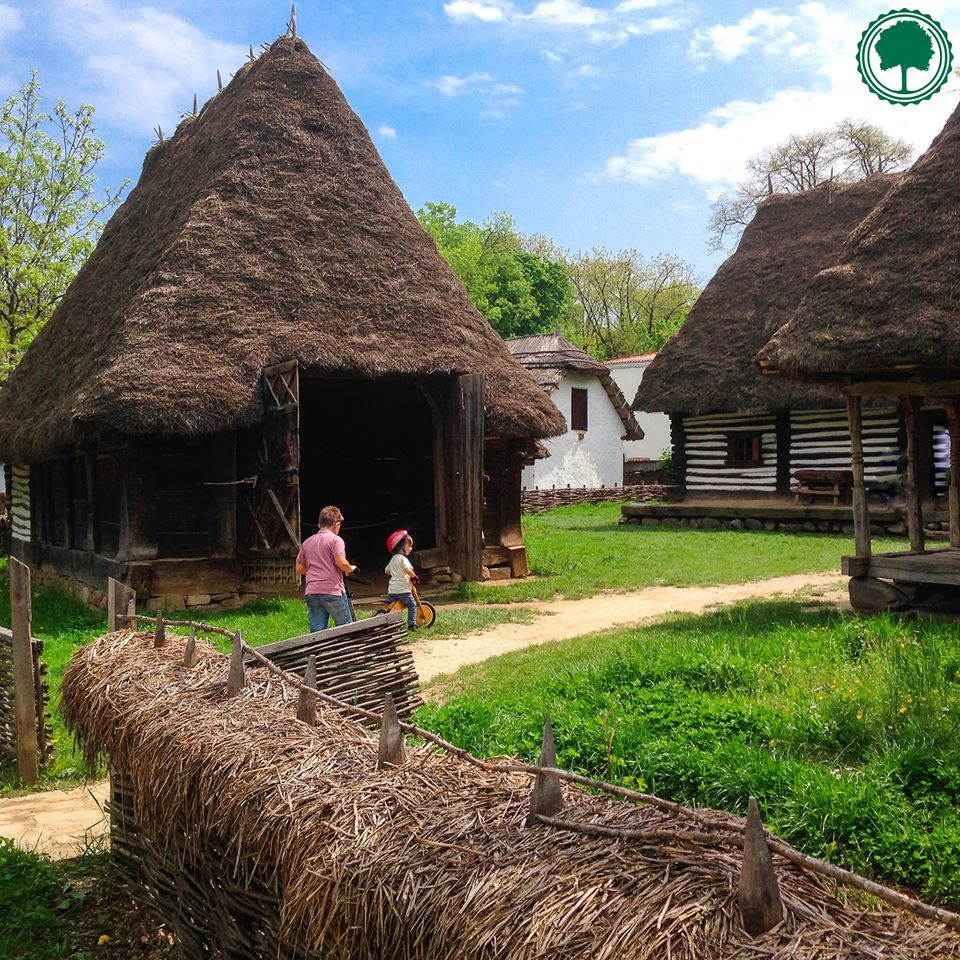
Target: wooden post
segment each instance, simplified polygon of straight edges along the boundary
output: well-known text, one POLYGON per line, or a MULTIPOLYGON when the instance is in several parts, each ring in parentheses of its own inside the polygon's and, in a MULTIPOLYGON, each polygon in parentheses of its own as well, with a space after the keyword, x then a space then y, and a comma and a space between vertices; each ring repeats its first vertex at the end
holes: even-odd
POLYGON ((38 771, 37 748, 37 723, 32 644, 32 632, 31 583, 30 568, 12 556, 9 561, 13 647, 13 664, 18 771, 21 780, 26 786, 35 783, 38 771))
MULTIPOLYGON (((316 695, 301 689, 299 696, 297 710, 297 719, 312 725, 316 722, 316 695)), ((308 660, 304 676, 304 683, 310 687, 316 688, 317 664, 316 655, 311 655, 308 660)))
MULTIPOLYGON (((537 825, 536 816, 542 814, 551 817, 563 809, 563 798, 561 786, 557 775, 548 773, 538 773, 532 794, 527 825, 537 825)), ((550 715, 548 713, 545 722, 538 766, 556 768, 557 762, 555 744, 550 715)))
POLYGON ((743 862, 738 887, 738 901, 745 930, 752 936, 757 936, 768 931, 783 919, 783 909, 779 889, 768 844, 764 832, 755 798, 750 796, 744 837, 743 862))
POLYGON ((870 519, 865 486, 862 435, 861 397, 857 396, 846 396, 847 413, 851 442, 851 465, 853 477, 852 494, 852 509, 854 525, 856 557, 869 557, 871 553, 870 519))
POLYGON ((238 628, 234 636, 227 683, 226 696, 231 698, 239 694, 246 684, 245 673, 243 660, 242 637, 241 632, 238 628))
POLYGON ((908 396, 901 396, 900 401, 903 412, 907 443, 906 508, 909 539, 912 551, 921 553, 924 549, 924 537, 920 491, 917 474, 916 422, 913 398, 908 396))
POLYGON ((397 767, 403 764, 405 757, 403 733, 401 729, 392 694, 388 692, 385 697, 378 750, 377 769, 381 769, 387 766, 397 767))
POLYGON ((157 612, 155 629, 154 646, 156 648, 163 647, 166 643, 166 638, 165 625, 162 611, 158 610, 157 612))
POLYGON ((195 667, 198 661, 198 657, 196 649, 196 635, 195 628, 191 627, 189 635, 185 645, 183 665, 186 669, 195 667))
POLYGON ((135 627, 135 623, 128 623, 125 615, 128 611, 131 600, 135 605, 135 591, 130 587, 112 578, 108 578, 108 632, 114 632, 128 626, 135 627))
POLYGON ((447 505, 450 512, 448 527, 451 571, 473 581, 482 581, 483 514, 484 379, 483 374, 467 374, 452 378, 446 420, 446 462, 449 475, 447 505))
POLYGON ((125 619, 126 621, 127 629, 136 630, 137 625, 136 614, 136 601, 134 597, 131 597, 127 603, 127 614, 125 619))
POLYGON ((948 502, 949 527, 950 543, 952 547, 960 547, 960 416, 956 400, 945 403, 945 407, 947 415, 950 444, 948 502))

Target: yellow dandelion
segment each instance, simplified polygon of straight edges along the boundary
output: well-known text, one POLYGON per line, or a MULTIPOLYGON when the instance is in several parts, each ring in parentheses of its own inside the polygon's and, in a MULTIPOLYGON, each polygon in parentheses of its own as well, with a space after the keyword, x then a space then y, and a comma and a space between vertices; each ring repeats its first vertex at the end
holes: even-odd
POLYGON ((903 715, 906 711, 907 713, 908 708, 905 704, 899 708, 898 713, 903 715))
POLYGON ((863 719, 863 714, 859 712, 856 714, 856 718, 859 722, 863 719))
POLYGON ((102 934, 98 939, 97 946, 102 946, 110 941, 111 937, 107 934, 102 934))
POLYGON ((854 683, 858 685, 861 684, 861 680, 858 676, 854 679, 854 683))

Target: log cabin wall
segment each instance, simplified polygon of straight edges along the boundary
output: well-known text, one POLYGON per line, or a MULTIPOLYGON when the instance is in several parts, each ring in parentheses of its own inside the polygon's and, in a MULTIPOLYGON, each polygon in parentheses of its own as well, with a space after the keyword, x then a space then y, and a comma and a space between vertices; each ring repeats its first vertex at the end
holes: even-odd
POLYGON ((725 413, 682 418, 684 477, 686 492, 740 492, 775 493, 777 479, 777 451, 776 418, 773 413, 763 414, 725 413))
MULTIPOLYGON (((800 410, 790 411, 790 476, 798 469, 851 469, 850 433, 845 409, 800 410)), ((897 482, 901 452, 899 413, 895 407, 869 407, 862 410, 864 461, 864 478, 868 488, 891 487, 897 482)))

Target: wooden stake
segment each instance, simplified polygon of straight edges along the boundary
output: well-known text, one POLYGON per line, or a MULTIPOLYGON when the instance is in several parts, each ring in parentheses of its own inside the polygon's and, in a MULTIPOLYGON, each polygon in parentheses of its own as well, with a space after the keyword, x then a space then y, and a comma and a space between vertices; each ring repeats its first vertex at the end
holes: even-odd
MULTIPOLYGON (((316 695, 300 689, 297 711, 297 719, 312 725, 316 722, 316 695)), ((317 665, 315 655, 311 655, 308 660, 304 676, 304 683, 310 687, 316 687, 317 665)))
POLYGON ((772 859, 755 798, 750 797, 744 837, 743 862, 738 888, 738 901, 745 930, 752 936, 757 936, 768 931, 783 919, 783 909, 780 894, 772 859))
POLYGON ((185 645, 183 665, 187 668, 191 668, 195 667, 198 661, 198 657, 196 649, 196 635, 195 628, 191 627, 188 639, 185 645))
POLYGON ((397 767, 403 764, 405 757, 403 733, 401 729, 392 694, 388 692, 385 697, 380 734, 377 764, 377 769, 381 769, 387 766, 397 767))
POLYGON ((291 14, 288 26, 289 33, 291 37, 297 37, 297 32, 296 9, 295 4, 291 6, 291 14))
POLYGON ((906 506, 908 534, 912 551, 920 552, 924 551, 924 535, 916 459, 916 423, 913 397, 901 396, 900 403, 903 411, 907 443, 906 506))
POLYGON ((120 611, 122 608, 123 600, 120 592, 121 584, 113 578, 108 578, 107 584, 108 588, 107 592, 108 608, 108 632, 114 632, 120 629, 120 611))
POLYGON ((252 43, 249 48, 248 58, 250 62, 252 62, 256 59, 252 48, 252 43))
POLYGON ((131 597, 127 603, 126 627, 132 630, 136 630, 137 623, 136 618, 136 602, 135 597, 131 597))
POLYGON ((198 94, 194 93, 193 100, 193 116, 196 116, 198 112, 198 100, 197 95, 198 94))
POLYGON ((160 648, 166 645, 166 636, 164 620, 162 611, 158 610, 156 618, 154 645, 155 648, 160 648))
MULTIPOLYGON (((527 825, 537 825, 536 816, 541 814, 551 816, 563 810, 563 797, 559 779, 555 774, 537 773, 532 795, 527 825)), ((548 713, 545 722, 538 766, 556 768, 557 762, 555 744, 550 715, 548 713)))
POLYGON ((846 396, 848 422, 851 440, 851 465, 853 477, 852 492, 852 509, 854 525, 856 557, 869 557, 871 552, 870 520, 864 478, 864 458, 863 454, 861 401, 859 396, 846 396))
POLYGON ((216 72, 217 80, 218 92, 222 91, 223 87, 221 74, 218 68, 216 72))
POLYGON ((36 782, 38 770, 37 749, 37 721, 32 646, 31 576, 29 567, 12 556, 9 561, 13 647, 13 666, 18 770, 21 781, 27 786, 36 782))
POLYGON ((226 694, 228 698, 236 696, 246 685, 243 657, 242 638, 241 631, 238 629, 234 636, 228 677, 226 694))

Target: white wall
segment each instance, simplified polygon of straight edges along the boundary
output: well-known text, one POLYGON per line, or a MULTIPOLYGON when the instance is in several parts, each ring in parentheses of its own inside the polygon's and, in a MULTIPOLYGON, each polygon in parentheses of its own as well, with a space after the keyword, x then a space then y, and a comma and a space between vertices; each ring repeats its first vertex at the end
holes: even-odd
MULTIPOLYGON (((644 439, 639 441, 623 441, 624 458, 645 457, 651 460, 658 460, 665 450, 671 446, 669 417, 663 413, 649 413, 641 411, 634 411, 634 415, 644 434, 644 439)), ((627 401, 628 405, 632 404, 642 379, 643 373, 651 361, 647 360, 627 363, 608 364, 608 368, 627 401)))
POLYGON ((571 414, 571 390, 575 388, 586 389, 588 393, 588 429, 581 438, 577 431, 568 430, 564 435, 543 441, 551 456, 523 469, 522 481, 523 489, 562 487, 609 487, 622 484, 624 426, 598 378, 574 372, 567 372, 558 387, 550 396, 560 410, 569 426, 571 414))

